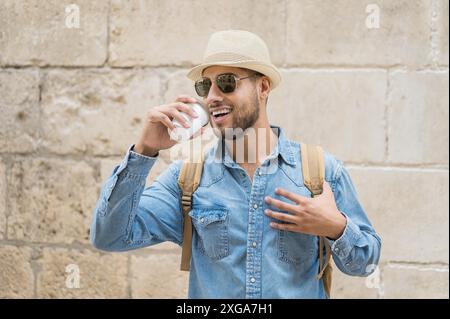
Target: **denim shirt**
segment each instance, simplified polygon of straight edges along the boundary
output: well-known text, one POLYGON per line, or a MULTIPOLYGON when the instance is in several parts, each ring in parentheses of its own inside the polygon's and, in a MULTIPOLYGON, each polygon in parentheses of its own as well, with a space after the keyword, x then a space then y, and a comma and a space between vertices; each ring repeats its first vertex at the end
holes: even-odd
MULTIPOLYGON (((189 282, 189 298, 326 298, 322 280, 316 279, 319 271, 318 236, 273 229, 269 224, 272 220, 263 213, 266 208, 274 208, 266 204, 263 198, 267 195, 288 202, 289 200, 274 193, 275 188, 280 187, 303 196, 312 196, 303 181, 301 167, 300 144, 287 140, 281 128, 271 126, 278 130, 278 142, 272 153, 256 171, 252 182, 244 169, 235 163, 221 140, 207 153, 200 184, 193 197, 193 207, 189 214, 193 223, 192 255, 189 282)), ((96 248, 107 251, 124 251, 154 245, 168 240, 181 246, 183 235, 183 220, 180 191, 177 181, 182 163, 180 160, 174 162, 145 189, 146 177, 158 157, 148 157, 135 153, 132 145, 121 163, 114 170, 103 186, 93 216, 91 228, 91 242, 96 248)), ((381 241, 372 226, 359 201, 350 177, 342 162, 325 152, 325 179, 330 184, 339 210, 346 218, 347 222, 343 234, 335 241, 329 240, 335 265, 344 273, 353 276, 367 276, 375 270, 380 255, 381 241)))

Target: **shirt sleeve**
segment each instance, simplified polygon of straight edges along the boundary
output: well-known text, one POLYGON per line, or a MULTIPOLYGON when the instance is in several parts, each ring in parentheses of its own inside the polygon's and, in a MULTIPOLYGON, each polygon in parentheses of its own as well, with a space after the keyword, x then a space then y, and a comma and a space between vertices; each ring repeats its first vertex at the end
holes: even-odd
POLYGON ((381 240, 372 226, 358 198, 355 188, 348 172, 339 160, 337 167, 334 182, 333 180, 332 187, 338 209, 346 218, 347 222, 343 234, 336 240, 329 240, 334 261, 338 268, 344 273, 354 276, 368 276, 375 270, 379 260, 381 247, 381 240))
POLYGON ((158 157, 150 157, 139 154, 133 151, 133 146, 131 146, 122 162, 114 168, 111 176, 107 179, 102 188, 92 218, 90 238, 92 243, 96 248, 107 251, 124 251, 149 246, 166 241, 170 241, 181 245, 183 219, 181 207, 181 198, 177 180, 181 161, 177 161, 173 163, 145 189, 146 178, 158 157))

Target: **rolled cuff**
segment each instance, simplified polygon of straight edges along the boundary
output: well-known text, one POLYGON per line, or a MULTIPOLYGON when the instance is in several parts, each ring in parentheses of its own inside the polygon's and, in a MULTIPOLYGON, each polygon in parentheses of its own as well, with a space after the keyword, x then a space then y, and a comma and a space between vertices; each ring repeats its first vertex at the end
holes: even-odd
POLYGON ((359 228, 348 216, 341 212, 345 216, 347 221, 343 234, 337 239, 333 241, 329 239, 330 244, 332 252, 337 255, 341 259, 346 258, 350 253, 353 247, 354 247, 361 236, 361 232, 359 228))

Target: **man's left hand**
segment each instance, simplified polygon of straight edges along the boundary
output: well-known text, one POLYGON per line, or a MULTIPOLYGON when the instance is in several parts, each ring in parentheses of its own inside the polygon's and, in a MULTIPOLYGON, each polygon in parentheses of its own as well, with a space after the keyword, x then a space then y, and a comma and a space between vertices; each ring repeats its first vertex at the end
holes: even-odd
POLYGON ((290 204, 273 198, 269 196, 265 196, 265 202, 270 205, 284 212, 279 212, 267 209, 265 211, 265 215, 286 223, 281 223, 271 222, 271 226, 276 229, 303 233, 320 236, 325 236, 333 240, 338 239, 344 231, 346 224, 346 218, 337 208, 334 196, 330 186, 326 181, 324 181, 322 194, 313 198, 306 197, 293 193, 281 188, 276 188, 275 193, 288 199, 296 204, 290 204))

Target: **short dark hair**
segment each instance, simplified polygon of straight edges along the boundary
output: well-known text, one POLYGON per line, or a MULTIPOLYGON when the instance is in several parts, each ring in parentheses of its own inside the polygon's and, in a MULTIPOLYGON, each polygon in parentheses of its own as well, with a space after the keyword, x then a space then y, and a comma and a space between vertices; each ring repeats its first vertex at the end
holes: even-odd
MULTIPOLYGON (((249 73, 247 74, 248 76, 252 75, 256 75, 255 76, 254 78, 253 76, 251 80, 254 82, 256 81, 256 78, 261 77, 266 75, 262 73, 254 70, 248 69, 244 69, 249 73)), ((268 95, 265 100, 266 105, 267 105, 268 99, 268 95)), ((270 82, 270 79, 269 80, 270 82)))
POLYGON ((249 69, 246 69, 248 73, 248 75, 252 75, 256 76, 254 78, 260 77, 265 75, 261 73, 260 72, 249 69))

